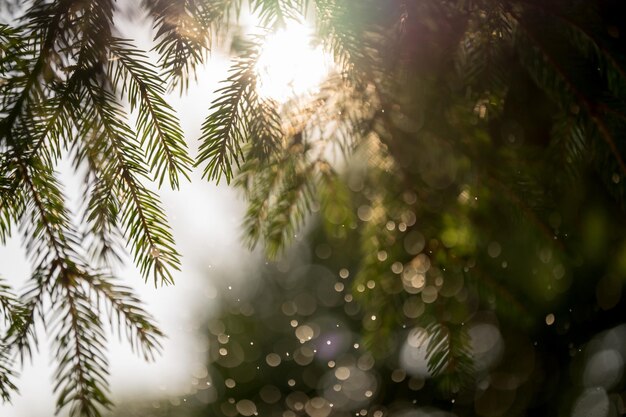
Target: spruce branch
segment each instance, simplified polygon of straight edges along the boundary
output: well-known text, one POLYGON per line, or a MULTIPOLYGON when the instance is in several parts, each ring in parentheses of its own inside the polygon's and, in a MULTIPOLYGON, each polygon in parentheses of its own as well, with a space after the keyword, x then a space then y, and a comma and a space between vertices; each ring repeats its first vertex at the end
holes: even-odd
POLYGON ((258 159, 250 157, 242 167, 235 183, 243 189, 249 202, 248 209, 244 218, 244 238, 251 249, 262 239, 264 241, 267 255, 272 258, 277 257, 293 239, 298 230, 302 227, 311 209, 316 197, 316 190, 320 168, 324 162, 320 160, 308 161, 309 156, 303 144, 295 143, 273 157, 259 174, 256 169, 259 165, 258 159))
MULTIPOLYGON (((110 266, 122 261, 122 255, 124 251, 123 234, 119 227, 119 202, 114 193, 110 192, 110 182, 94 173, 92 173, 86 190, 89 197, 83 209, 83 223, 87 225, 89 234, 93 238, 87 252, 90 259, 94 259, 102 266, 110 266)), ((93 171, 97 172, 95 165, 93 171)))
POLYGON ((468 24, 468 28, 464 34, 464 38, 460 41, 457 62, 457 69, 465 84, 472 87, 475 91, 493 93, 506 90, 508 76, 507 65, 510 59, 510 47, 515 29, 515 21, 511 18, 503 7, 499 5, 487 13, 486 19, 472 13, 468 24))
POLYGON ((90 277, 87 283, 94 292, 97 300, 103 300, 106 305, 110 322, 117 323, 118 335, 124 330, 126 338, 134 352, 141 353, 145 360, 154 360, 156 354, 160 353, 161 347, 160 340, 165 336, 144 309, 142 303, 130 287, 118 284, 114 278, 100 274, 90 277))
POLYGON ((357 82, 363 81, 366 74, 372 70, 372 61, 366 51, 368 46, 364 36, 363 29, 369 26, 365 21, 369 4, 351 4, 344 0, 317 0, 314 2, 317 19, 317 35, 327 50, 331 52, 344 75, 357 82))
POLYGON ((26 240, 26 248, 32 260, 35 265, 44 265, 51 262, 66 262, 74 252, 71 245, 76 243, 76 235, 70 226, 69 215, 64 205, 64 198, 53 172, 48 168, 34 155, 27 159, 16 153, 16 162, 18 166, 18 178, 30 196, 21 220, 22 226, 26 240))
POLYGON ((263 162, 268 162, 274 154, 278 152, 281 145, 281 141, 284 137, 284 130, 282 124, 282 119, 278 109, 278 103, 271 99, 260 97, 256 91, 251 90, 248 97, 249 105, 248 109, 249 119, 247 128, 248 130, 248 140, 251 146, 249 150, 249 158, 255 158, 263 162))
POLYGON ((276 188, 280 183, 281 171, 277 165, 271 165, 265 169, 259 170, 262 163, 259 159, 253 158, 247 158, 235 179, 235 186, 242 190, 248 203, 246 212, 244 216, 243 227, 244 231, 243 238, 249 248, 253 250, 265 234, 268 212, 270 204, 276 192, 276 188))
POLYGON ((233 177, 234 168, 239 166, 243 159, 242 145, 246 142, 249 123, 246 114, 251 109, 250 96, 256 86, 256 77, 255 68, 258 46, 250 46, 241 57, 235 60, 224 86, 216 91, 218 97, 212 102, 209 114, 203 124, 200 140, 200 145, 196 165, 207 164, 203 170, 203 176, 210 180, 220 181, 223 176, 228 184, 233 177))
POLYGON ((522 61, 527 67, 537 83, 543 87, 560 103, 575 103, 580 106, 597 130, 599 135, 608 147, 622 173, 626 176, 626 165, 614 134, 600 112, 598 108, 607 109, 602 103, 597 103, 589 97, 574 83, 561 63, 556 59, 523 19, 519 18, 518 23, 524 37, 520 40, 527 40, 531 45, 522 43, 518 49, 522 54, 522 61), (532 51, 536 52, 534 56, 528 53, 532 51))
POLYGON ((444 390, 448 392, 455 393, 459 392, 462 388, 466 388, 471 380, 473 373, 473 362, 470 344, 470 338, 464 326, 447 324, 436 322, 432 322, 427 325, 426 330, 427 337, 426 356, 429 371, 432 375, 440 377, 439 382, 444 390))
POLYGON ((0 242, 5 244, 7 240, 12 234, 12 229, 14 224, 24 210, 25 201, 23 192, 19 185, 19 181, 16 175, 16 167, 11 163, 10 159, 6 153, 2 153, 0 157, 0 242))
POLYGON ((298 20, 302 18, 305 12, 305 3, 301 0, 251 0, 251 8, 254 13, 258 13, 262 26, 267 27, 282 27, 290 20, 298 20))
POLYGON ((75 281, 79 277, 71 275, 74 271, 65 268, 59 276, 53 296, 63 297, 65 303, 55 303, 57 309, 53 312, 50 326, 54 336, 54 352, 59 364, 54 374, 55 381, 54 392, 58 395, 56 404, 57 412, 69 406, 70 416, 101 417, 101 409, 108 409, 112 404, 107 395, 108 364, 106 359, 104 341, 106 340, 102 324, 92 303, 80 282, 75 281))
POLYGON ((147 9, 154 20, 154 27, 156 31, 155 39, 157 43, 153 49, 160 55, 159 65, 164 71, 164 76, 170 83, 170 89, 178 88, 181 93, 188 89, 190 79, 194 78, 197 66, 203 63, 209 51, 210 45, 210 34, 202 16, 211 16, 209 2, 188 0, 183 0, 174 2, 167 0, 143 0, 142 4, 147 9))
POLYGON ((597 21, 594 10, 584 10, 584 5, 580 10, 572 9, 559 10, 544 3, 526 0, 520 0, 520 4, 524 7, 551 18, 558 23, 568 32, 588 58, 598 60, 601 65, 601 70, 606 73, 606 77, 610 91, 617 95, 626 95, 624 84, 626 80, 626 60, 615 51, 605 37, 600 35, 604 29, 602 22, 597 21), (581 17, 585 18, 586 22, 581 22, 581 17))
POLYGON ((129 42, 119 39, 114 39, 110 47, 112 57, 109 63, 109 69, 112 85, 121 87, 121 95, 128 99, 132 110, 138 109, 137 127, 141 138, 141 144, 147 146, 148 159, 151 167, 157 178, 160 186, 163 182, 167 174, 171 187, 177 189, 179 185, 179 175, 183 176, 188 180, 192 161, 187 152, 182 129, 173 109, 165 100, 163 96, 165 93, 162 81, 144 53, 133 47, 129 42))
POLYGON ((85 124, 82 129, 93 132, 90 145, 108 157, 101 161, 100 172, 107 182, 107 188, 116 194, 120 204, 121 218, 125 235, 131 242, 135 261, 145 279, 152 275, 155 283, 168 284, 173 283, 171 268, 180 269, 179 255, 174 246, 174 241, 157 195, 145 187, 141 182, 141 178, 147 179, 148 173, 144 167, 140 147, 130 129, 123 121, 124 117, 112 94, 88 82, 84 87, 89 97, 90 105, 89 113, 96 125, 85 124))
POLYGON ((0 398, 6 403, 10 402, 11 396, 14 392, 18 392, 18 389, 14 382, 14 380, 17 376, 15 371, 11 359, 7 353, 8 347, 1 343, 0 344, 0 398))
POLYGON ((282 183, 278 190, 275 201, 268 212, 268 223, 264 238, 267 252, 271 258, 277 257, 296 236, 297 231, 303 226, 308 214, 310 214, 313 201, 315 200, 317 180, 316 173, 316 162, 308 163, 296 160, 289 166, 284 174, 282 183))
MULTIPOLYGON (((5 326, 9 328, 12 326, 18 326, 22 325, 24 311, 21 304, 9 285, 0 276, 0 317, 5 326)), ((9 402, 13 392, 17 392, 17 387, 13 381, 17 376, 10 355, 11 346, 2 338, 0 341, 0 397, 4 402, 9 402)))
POLYGON ((25 288, 19 298, 22 308, 21 320, 12 322, 5 334, 3 340, 4 345, 8 347, 7 355, 12 359, 17 355, 21 364, 23 364, 27 358, 32 360, 32 350, 38 348, 38 339, 35 329, 35 323, 38 317, 43 321, 45 314, 43 308, 43 304, 49 292, 52 279, 52 272, 53 267, 48 265, 39 267, 34 271, 25 288))

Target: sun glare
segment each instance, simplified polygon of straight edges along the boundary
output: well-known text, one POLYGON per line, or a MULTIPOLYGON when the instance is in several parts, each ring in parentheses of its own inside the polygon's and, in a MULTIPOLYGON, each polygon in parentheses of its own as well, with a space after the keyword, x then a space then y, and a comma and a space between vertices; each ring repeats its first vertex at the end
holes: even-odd
POLYGON ((312 29, 303 23, 293 22, 284 28, 269 36, 263 44, 257 65, 257 71, 259 78, 258 91, 260 95, 276 100, 283 103, 292 98, 301 96, 315 91, 328 75, 333 65, 332 57, 323 51, 321 47, 312 45, 312 29))

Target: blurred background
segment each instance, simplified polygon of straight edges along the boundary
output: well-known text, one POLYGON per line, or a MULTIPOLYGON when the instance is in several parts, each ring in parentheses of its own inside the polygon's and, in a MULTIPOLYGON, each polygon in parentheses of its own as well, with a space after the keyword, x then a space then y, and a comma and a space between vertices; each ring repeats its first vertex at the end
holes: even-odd
MULTIPOLYGON (((395 161, 405 173, 401 176, 389 162, 386 148, 374 139, 349 158, 332 160, 347 187, 320 197, 338 204, 315 205, 288 250, 274 261, 267 261, 261 249, 249 251, 242 242, 246 204, 239 190, 203 181, 198 172, 177 191, 160 191, 184 263, 174 286, 153 288, 130 266, 117 273, 133 286, 168 336, 161 356, 153 363, 145 363, 114 337, 110 339, 111 390, 116 406, 108 415, 117 417, 258 416, 267 417, 372 417, 539 416, 613 417, 625 414, 626 304, 622 296, 626 271, 626 238, 623 211, 608 189, 598 186, 598 172, 585 164, 574 188, 556 180, 541 142, 541 116, 548 100, 528 93, 516 96, 518 101, 490 126, 500 141, 484 143, 478 165, 438 136, 414 134, 427 122, 428 106, 418 103, 409 115, 393 108, 386 111, 400 139, 395 161), (508 167, 519 174, 515 184, 502 184, 475 167, 488 165, 496 159, 532 162, 508 167)), ((333 73, 331 59, 313 47, 296 61, 304 64, 293 69, 284 64, 301 52, 307 24, 300 24, 295 31, 280 34, 267 43, 262 79, 263 92, 281 102, 316 89, 333 73)), ((171 96, 188 138, 196 138, 220 80, 227 78, 231 44, 236 46, 236 32, 199 72, 197 83, 184 97, 171 96)), ((52 371, 45 341, 32 363, 24 367, 19 385, 21 394, 0 407, 2 417, 42 417, 51 415, 55 404, 50 388, 52 371)), ((0 249, 0 274, 18 289, 30 272, 18 238, 0 249)), ((133 16, 131 8, 117 18, 126 36, 145 46, 151 43, 150 23, 133 16)), ((478 104, 468 112, 451 115, 478 124, 485 116, 487 105, 478 104)), ((243 16, 239 30, 249 34, 257 30, 254 16, 243 16)), ((81 196, 72 194, 72 177, 64 178, 69 198, 77 208, 81 196)), ((532 83, 525 79, 513 88, 525 92, 532 83)), ((624 180, 619 174, 610 173, 615 185, 624 180)), ((194 139, 188 141, 193 156, 197 151, 194 139)))

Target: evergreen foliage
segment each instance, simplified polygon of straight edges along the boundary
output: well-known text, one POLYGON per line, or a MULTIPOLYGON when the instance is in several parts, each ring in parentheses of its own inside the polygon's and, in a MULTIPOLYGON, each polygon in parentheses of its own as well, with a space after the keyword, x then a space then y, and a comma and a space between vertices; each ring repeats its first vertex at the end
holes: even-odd
POLYGON ((178 187, 194 166, 201 166, 206 180, 235 180, 250 201, 244 224, 250 247, 263 240, 269 256, 278 256, 314 212, 321 212, 331 239, 356 239, 362 243, 354 294, 367 310, 376 311, 387 323, 366 336, 369 346, 400 323, 399 308, 421 294, 426 312, 415 318, 428 332, 429 371, 439 376, 443 390, 458 392, 472 386, 474 369, 465 330, 463 301, 454 297, 424 296, 425 285, 433 292, 439 278, 457 274, 475 287, 478 301, 519 327, 528 326, 520 307, 542 308, 530 301, 530 271, 572 271, 589 253, 582 243, 566 238, 566 230, 579 231, 576 214, 590 190, 601 189, 623 208, 626 140, 626 29, 618 1, 452 0, 251 0, 249 5, 269 31, 307 13, 316 15, 318 41, 335 56, 339 72, 318 93, 281 104, 258 95, 255 65, 263 39, 254 39, 240 51, 203 124, 198 158, 189 156, 177 115, 164 97, 169 88, 184 93, 218 37, 226 32, 244 5, 241 0, 143 0, 139 6, 152 20, 157 64, 119 34, 114 21, 118 6, 113 0, 32 0, 0 29, 0 238, 3 242, 19 230, 34 273, 19 298, 5 285, 0 286, 0 310, 6 329, 0 352, 0 393, 6 401, 14 389, 14 370, 37 344, 34 323, 46 322, 58 368, 54 376, 58 410, 69 408, 71 416, 97 416, 111 405, 107 392, 104 324, 99 313, 104 308, 136 350, 149 360, 158 351, 161 334, 134 294, 108 273, 126 243, 143 277, 156 285, 173 283, 173 271, 180 269, 180 257, 157 194, 146 183, 178 187), (70 154, 76 175, 84 175, 85 202, 81 224, 73 223, 58 176, 59 160, 70 154), (501 279, 503 266, 485 253, 495 241, 504 253, 533 253, 511 257, 511 280, 501 279), (543 265, 537 264, 535 252, 550 253, 543 265), (330 155, 348 159, 346 169, 330 155), (374 282, 375 291, 357 290, 374 282))

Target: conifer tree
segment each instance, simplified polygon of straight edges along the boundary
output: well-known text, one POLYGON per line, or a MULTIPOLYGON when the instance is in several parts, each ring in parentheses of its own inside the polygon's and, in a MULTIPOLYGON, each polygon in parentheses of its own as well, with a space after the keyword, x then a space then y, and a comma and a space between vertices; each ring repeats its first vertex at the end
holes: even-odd
MULTIPOLYGON (((251 247, 262 240, 270 257, 279 255, 313 212, 320 211, 334 239, 359 239, 362 248, 355 288, 374 281, 377 290, 358 295, 365 308, 378 309, 392 328, 398 315, 395 307, 420 292, 429 312, 420 317, 432 340, 429 366, 446 390, 458 391, 471 382, 472 362, 462 321, 450 315, 463 301, 421 293, 425 282, 456 273, 477 284, 482 302, 523 322, 518 303, 506 302, 514 285, 494 278, 495 265, 483 254, 495 240, 502 251, 523 250, 527 245, 549 247, 549 267, 567 269, 579 262, 580 245, 565 238, 561 231, 574 224, 582 193, 570 190, 602 188, 621 211, 624 204, 626 101, 626 29, 618 1, 452 0, 249 0, 249 5, 269 32, 307 14, 315 15, 318 41, 334 56, 339 69, 314 96, 281 105, 258 94, 255 65, 263 39, 247 39, 203 123, 197 159, 190 157, 176 113, 164 97, 169 89, 185 94, 198 68, 244 7, 242 0, 144 0, 137 5, 152 19, 156 64, 130 40, 121 38, 114 19, 120 5, 112 0, 30 0, 26 5, 6 3, 14 18, 0 26, 0 240, 20 234, 34 272, 22 292, 0 285, 0 311, 5 323, 0 354, 0 393, 6 401, 15 389, 14 372, 37 344, 36 322, 46 322, 57 366, 53 385, 59 410, 69 408, 71 416, 97 416, 112 404, 107 393, 107 363, 102 309, 146 360, 158 353, 162 334, 136 296, 109 269, 127 246, 142 276, 156 285, 172 284, 181 260, 157 194, 146 183, 178 188, 196 166, 208 181, 235 180, 250 202, 243 224, 251 247), (76 175, 83 176, 85 201, 78 224, 67 207, 58 174, 59 161, 69 154, 76 175), (350 161, 344 176, 327 155, 334 149, 350 161), (132 125, 129 111, 138 116, 132 125), (572 201, 568 210, 560 202, 572 201)), ((517 274, 523 276, 530 266, 519 263, 517 274)))

